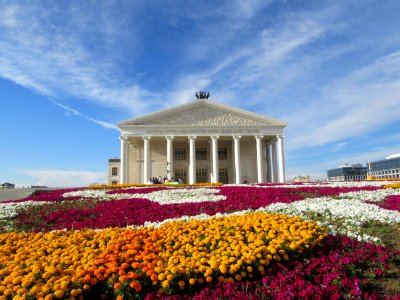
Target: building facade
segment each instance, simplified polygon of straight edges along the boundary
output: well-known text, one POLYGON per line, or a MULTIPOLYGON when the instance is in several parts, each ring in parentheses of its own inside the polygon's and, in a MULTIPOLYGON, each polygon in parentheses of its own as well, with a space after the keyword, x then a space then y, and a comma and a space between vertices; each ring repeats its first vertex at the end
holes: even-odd
POLYGON ((300 182, 310 182, 311 180, 310 175, 300 175, 296 177, 293 180, 293 182, 297 183, 300 182))
POLYGON ((199 99, 192 102, 174 107, 144 116, 127 120, 119 123, 121 147, 120 178, 120 183, 147 183, 153 177, 162 177, 178 179, 190 184, 204 182, 241 183, 281 182, 285 182, 285 171, 283 138, 284 128, 287 123, 228 106, 206 99, 199 99))
POLYGON ((11 183, 6 182, 2 184, 0 184, 0 189, 14 189, 15 187, 15 185, 11 183))
POLYGON ((328 181, 351 181, 366 180, 367 178, 367 168, 362 166, 361 164, 354 164, 352 165, 344 165, 339 167, 339 168, 328 170, 327 173, 328 181))
POLYGON ((400 178, 400 154, 396 154, 389 156, 384 160, 375 161, 371 162, 368 162, 367 167, 368 165, 368 177, 372 179, 374 178, 377 179, 400 178))
POLYGON ((121 160, 118 158, 113 158, 108 160, 108 173, 107 184, 112 185, 119 184, 120 182, 120 176, 121 160))

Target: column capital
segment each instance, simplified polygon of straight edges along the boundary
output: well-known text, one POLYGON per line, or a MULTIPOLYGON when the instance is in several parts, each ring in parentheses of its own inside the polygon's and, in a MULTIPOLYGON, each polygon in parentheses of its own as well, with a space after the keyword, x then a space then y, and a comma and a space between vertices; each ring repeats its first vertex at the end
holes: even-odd
POLYGON ((165 136, 165 139, 168 140, 173 140, 174 138, 174 136, 165 136))
POLYGON ((120 136, 119 139, 124 142, 128 141, 128 137, 124 136, 120 136))
POLYGON ((242 137, 239 135, 233 135, 233 137, 232 135, 233 139, 239 139, 242 137))
POLYGON ((210 136, 211 139, 216 140, 214 139, 219 139, 219 136, 217 135, 213 135, 215 136, 210 136))
POLYGON ((143 140, 151 140, 151 136, 143 136, 143 138, 142 136, 143 140))
POLYGON ((261 140, 263 137, 263 135, 255 135, 255 137, 257 140, 261 140))
POLYGON ((189 141, 190 140, 193 140, 197 138, 197 136, 188 136, 189 141))

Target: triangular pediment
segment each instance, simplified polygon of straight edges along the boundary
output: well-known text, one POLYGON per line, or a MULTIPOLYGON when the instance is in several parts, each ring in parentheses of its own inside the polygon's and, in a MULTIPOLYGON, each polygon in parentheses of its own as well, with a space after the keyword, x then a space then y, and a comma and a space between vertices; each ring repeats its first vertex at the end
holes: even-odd
POLYGON ((168 126, 173 125, 202 126, 206 125, 211 126, 286 126, 286 123, 278 120, 262 116, 249 112, 207 100, 198 100, 193 102, 158 112, 145 116, 128 120, 119 124, 119 126, 128 125, 156 125, 160 126, 164 125, 168 126))

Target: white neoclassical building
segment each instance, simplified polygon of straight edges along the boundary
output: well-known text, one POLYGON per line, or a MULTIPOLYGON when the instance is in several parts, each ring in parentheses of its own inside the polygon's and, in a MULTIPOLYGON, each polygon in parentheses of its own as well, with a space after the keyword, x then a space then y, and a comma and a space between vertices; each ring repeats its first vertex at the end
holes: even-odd
POLYGON ((150 178, 156 177, 180 179, 185 183, 215 182, 230 183, 240 183, 285 182, 285 169, 283 140, 284 128, 287 123, 205 99, 199 99, 188 103, 143 116, 124 121, 118 124, 120 131, 121 150, 120 183, 147 183, 150 178))

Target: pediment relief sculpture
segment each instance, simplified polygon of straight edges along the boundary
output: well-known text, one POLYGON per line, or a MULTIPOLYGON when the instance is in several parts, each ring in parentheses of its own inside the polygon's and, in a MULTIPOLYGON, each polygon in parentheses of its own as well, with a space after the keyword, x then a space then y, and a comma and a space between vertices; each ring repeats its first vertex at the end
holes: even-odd
POLYGON ((194 109, 183 111, 166 116, 151 120, 141 123, 141 125, 274 125, 272 121, 271 124, 269 124, 241 116, 236 115, 231 113, 206 107, 202 107, 194 109))

